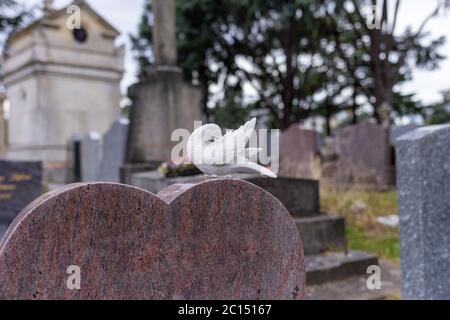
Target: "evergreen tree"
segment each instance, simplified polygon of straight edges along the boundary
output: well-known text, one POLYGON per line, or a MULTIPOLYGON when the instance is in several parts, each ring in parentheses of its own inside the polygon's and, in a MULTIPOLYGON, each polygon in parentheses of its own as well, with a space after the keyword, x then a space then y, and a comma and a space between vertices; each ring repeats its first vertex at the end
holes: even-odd
MULTIPOLYGON (((24 10, 19 7, 18 3, 14 0, 0 0, 0 52, 4 55, 8 55, 7 48, 7 41, 10 35, 24 25, 31 18, 31 13, 24 10)), ((4 91, 3 87, 1 90, 4 91)), ((2 67, 0 64, 0 69, 2 67)))
MULTIPOLYGON (((357 122, 360 115, 366 114, 368 105, 372 107, 372 116, 380 122, 387 123, 395 117, 412 114, 424 114, 423 106, 410 95, 403 95, 396 89, 401 83, 410 79, 412 68, 416 66, 431 69, 436 68, 444 57, 438 52, 445 38, 430 39, 424 30, 428 22, 442 10, 448 7, 450 1, 437 1, 436 9, 414 30, 408 29, 401 33, 395 31, 400 8, 400 0, 386 0, 378 1, 381 13, 379 29, 369 28, 362 9, 378 2, 374 0, 177 0, 177 43, 179 55, 179 64, 183 69, 186 80, 199 85, 203 93, 203 110, 208 117, 217 112, 217 118, 224 122, 240 121, 245 109, 247 115, 251 109, 266 109, 270 112, 272 126, 285 130, 293 123, 301 122, 312 116, 325 117, 327 134, 331 133, 331 121, 336 114, 345 111, 349 114, 351 123, 357 122)), ((145 76, 146 68, 153 63, 151 27, 152 23, 151 1, 147 0, 142 20, 137 35, 132 37, 136 56, 141 66, 140 73, 145 76)))
POLYGON ((447 91, 442 92, 442 98, 440 102, 435 104, 431 106, 430 107, 431 112, 427 120, 427 124, 432 125, 450 123, 450 90, 445 90, 447 91))

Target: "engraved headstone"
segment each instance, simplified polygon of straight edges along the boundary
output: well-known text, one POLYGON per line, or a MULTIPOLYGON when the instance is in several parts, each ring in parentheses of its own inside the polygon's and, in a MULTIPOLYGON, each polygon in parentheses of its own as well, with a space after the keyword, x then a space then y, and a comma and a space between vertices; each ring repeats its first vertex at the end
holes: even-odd
POLYGON ((402 286, 402 295, 404 299, 450 299, 450 238, 449 234, 450 224, 450 125, 444 125, 419 128, 397 139, 396 146, 398 199, 400 215, 400 247, 402 286))
POLYGON ((244 181, 227 179, 214 179, 192 184, 173 185, 156 195, 126 185, 97 183, 71 185, 41 197, 27 207, 7 232, 0 246, 0 299, 262 299, 300 299, 304 296, 305 268, 301 239, 293 219, 277 199, 259 187, 244 181), (79 290, 74 290, 70 285, 68 270, 79 270, 79 290))
POLYGON ((21 211, 21 210, 42 193, 42 162, 24 162, 0 160, 0 239, 6 229, 21 211))

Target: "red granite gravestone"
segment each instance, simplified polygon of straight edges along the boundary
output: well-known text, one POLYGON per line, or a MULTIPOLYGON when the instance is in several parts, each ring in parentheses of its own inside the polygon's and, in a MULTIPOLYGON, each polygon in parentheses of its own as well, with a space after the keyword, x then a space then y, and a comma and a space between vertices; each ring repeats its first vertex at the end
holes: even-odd
POLYGON ((244 181, 228 179, 217 179, 191 184, 174 185, 155 195, 133 187, 115 184, 75 184, 45 195, 31 203, 11 225, 0 246, 0 299, 299 299, 304 295, 305 271, 302 244, 294 221, 279 201, 261 188, 244 181))

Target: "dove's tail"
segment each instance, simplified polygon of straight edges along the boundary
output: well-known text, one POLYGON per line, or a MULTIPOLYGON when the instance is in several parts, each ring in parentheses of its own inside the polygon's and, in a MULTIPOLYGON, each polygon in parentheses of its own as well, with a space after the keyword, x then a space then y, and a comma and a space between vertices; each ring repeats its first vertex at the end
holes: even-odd
POLYGON ((239 164, 240 167, 245 168, 250 170, 272 178, 277 178, 277 175, 270 170, 262 166, 252 162, 248 161, 244 162, 246 163, 239 164))

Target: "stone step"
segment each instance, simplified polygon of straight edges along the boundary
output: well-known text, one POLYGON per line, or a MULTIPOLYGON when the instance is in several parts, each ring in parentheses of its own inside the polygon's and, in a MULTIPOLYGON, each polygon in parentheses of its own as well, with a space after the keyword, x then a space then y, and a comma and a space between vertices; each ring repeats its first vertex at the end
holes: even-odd
POLYGON ((316 255, 309 255, 305 257, 307 275, 306 276, 306 285, 317 285, 329 282, 336 281, 355 276, 360 276, 365 275, 369 266, 374 265, 378 265, 378 259, 376 256, 357 251, 351 251, 347 254, 343 253, 327 253, 316 255))
POLYGON ((343 280, 334 281, 318 285, 311 285, 306 287, 305 299, 310 300, 377 300, 381 299, 396 300, 401 299, 401 280, 400 267, 399 263, 390 262, 381 260, 379 265, 381 269, 381 288, 379 289, 371 290, 367 288, 367 282, 368 274, 347 278, 343 280))
POLYGON ((338 281, 335 281, 319 285, 307 286, 306 289, 305 300, 386 300, 388 296, 384 290, 369 290, 366 285, 367 277, 363 276, 358 277, 353 277, 338 281))
POLYGON ((331 251, 344 251, 346 247, 345 222, 345 218, 338 217, 331 215, 320 215, 320 216, 301 218, 293 218, 296 224, 301 236, 304 249, 305 255, 317 254, 322 252, 331 251))

